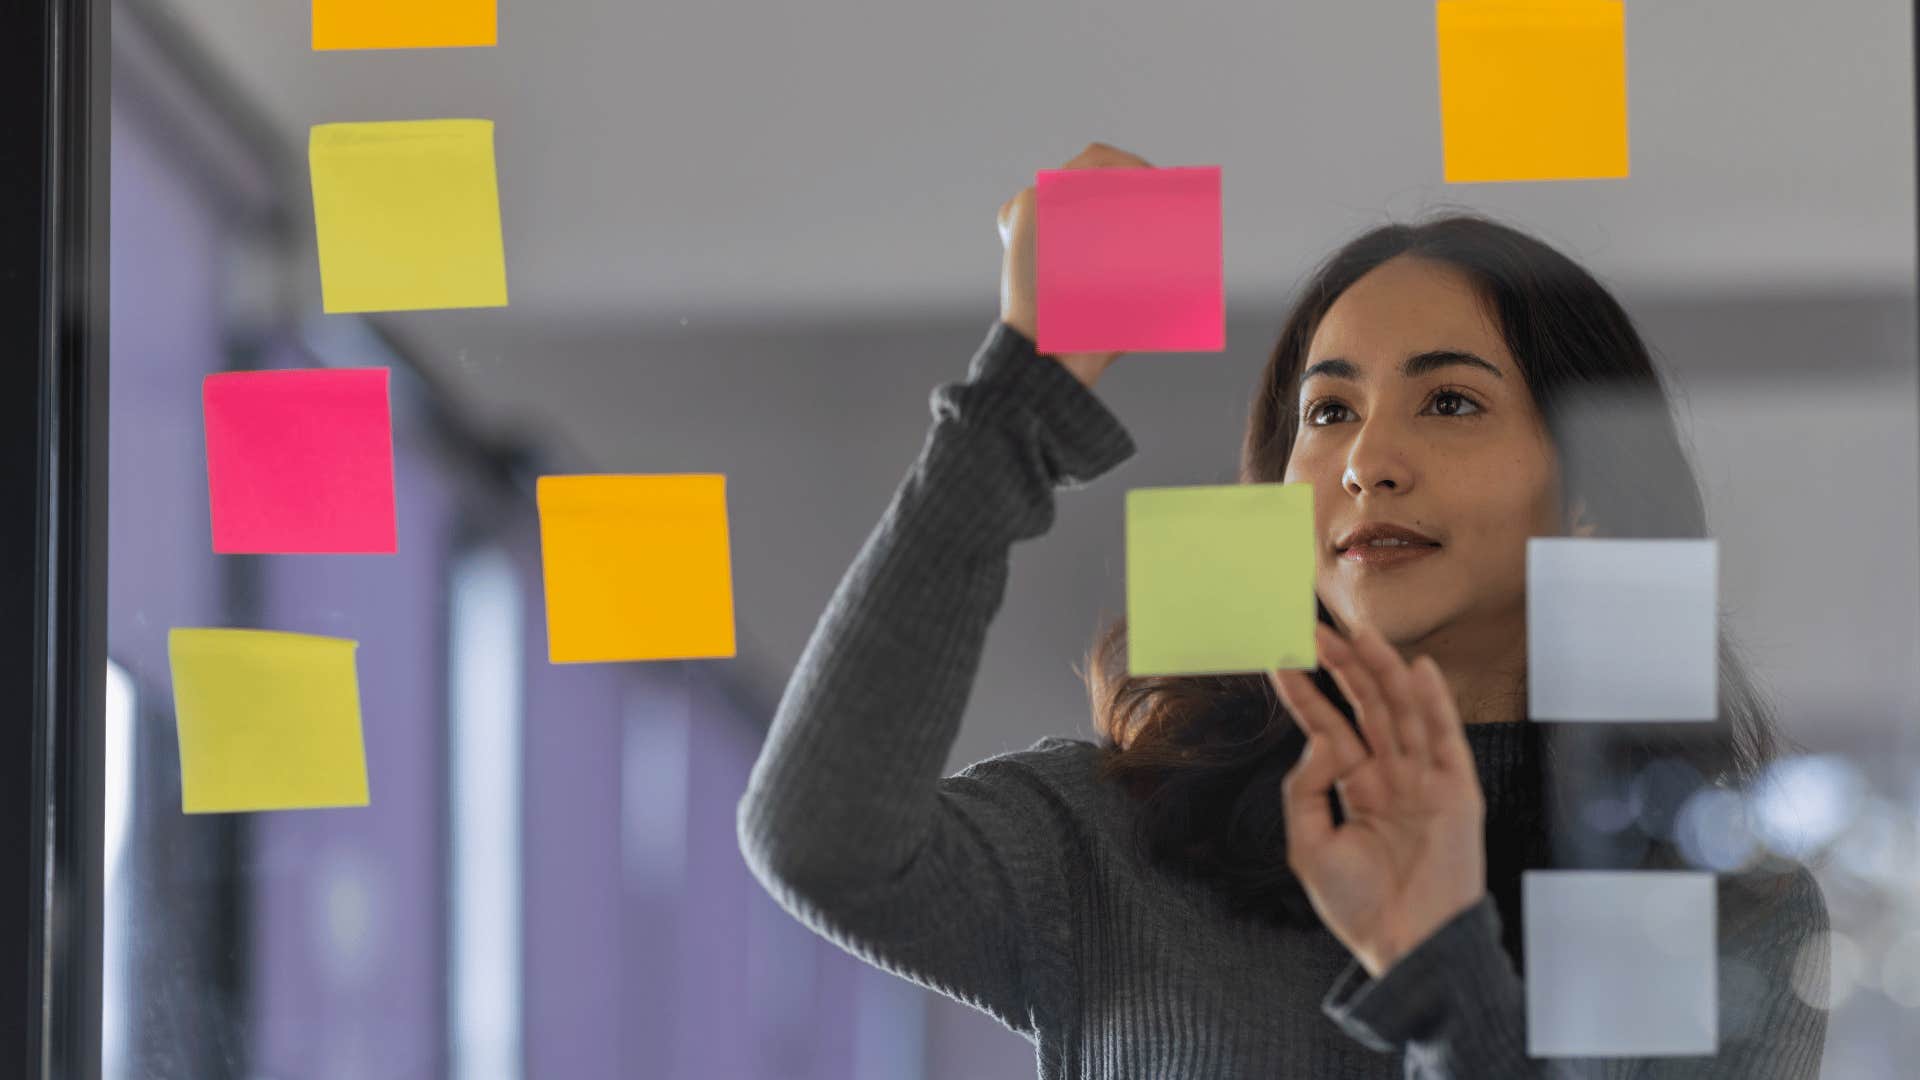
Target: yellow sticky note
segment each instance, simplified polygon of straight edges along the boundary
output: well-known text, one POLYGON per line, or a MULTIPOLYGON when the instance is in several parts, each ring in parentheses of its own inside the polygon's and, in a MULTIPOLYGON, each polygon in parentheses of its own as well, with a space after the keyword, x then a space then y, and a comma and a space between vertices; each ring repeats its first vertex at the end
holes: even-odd
POLYGON ((313 47, 317 50, 383 49, 491 46, 497 43, 497 0, 312 0, 313 47))
POLYGON ((329 124, 311 129, 310 159, 324 310, 330 313, 491 307, 507 305, 507 286, 491 121, 465 119, 329 124))
POLYGON ((1126 497, 1126 583, 1130 675, 1212 674, 1312 668, 1317 664, 1314 635, 1316 554, 1311 484, 1266 484, 1134 489, 1126 497))
POLYGON ((1629 173, 1625 16, 1622 0, 1438 0, 1436 18, 1445 181, 1449 182, 1530 181, 1626 177, 1629 173))
POLYGON ((271 631, 177 628, 168 635, 181 764, 183 811, 204 813, 368 805, 369 797, 355 661, 356 641, 271 631))
POLYGON ((537 483, 550 655, 554 663, 732 657, 736 651, 730 552, 724 475, 594 475, 541 477, 537 483))

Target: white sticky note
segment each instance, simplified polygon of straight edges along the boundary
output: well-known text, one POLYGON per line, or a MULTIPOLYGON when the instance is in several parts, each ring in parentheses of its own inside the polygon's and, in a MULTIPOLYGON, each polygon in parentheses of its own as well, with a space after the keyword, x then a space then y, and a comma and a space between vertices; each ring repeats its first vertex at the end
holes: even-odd
POLYGON ((1716 1054, 1718 1038, 1717 912, 1714 874, 1702 872, 1628 871, 1529 871, 1522 874, 1528 1055, 1536 1057, 1684 1056, 1716 1054))
POLYGON ((1718 712, 1717 618, 1718 574, 1717 540, 1703 539, 1532 538, 1527 545, 1528 698, 1530 719, 1540 721, 1711 721, 1718 712))

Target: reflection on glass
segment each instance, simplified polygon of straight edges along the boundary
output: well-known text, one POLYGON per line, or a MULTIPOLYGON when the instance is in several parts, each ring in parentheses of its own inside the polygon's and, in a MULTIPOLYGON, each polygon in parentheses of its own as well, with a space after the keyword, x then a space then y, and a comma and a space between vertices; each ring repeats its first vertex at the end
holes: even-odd
POLYGON ((521 684, 521 600, 510 560, 496 549, 465 554, 456 565, 452 576, 450 713, 451 803, 450 1059, 456 1080, 509 1080, 520 1075, 521 1065, 521 684))
POLYGON ((129 934, 131 913, 128 905, 125 866, 134 805, 134 722, 137 704, 132 678, 123 667, 110 661, 105 673, 104 762, 104 847, 102 1011, 102 1072, 107 1079, 133 1075, 129 1053, 132 986, 129 977, 129 934))

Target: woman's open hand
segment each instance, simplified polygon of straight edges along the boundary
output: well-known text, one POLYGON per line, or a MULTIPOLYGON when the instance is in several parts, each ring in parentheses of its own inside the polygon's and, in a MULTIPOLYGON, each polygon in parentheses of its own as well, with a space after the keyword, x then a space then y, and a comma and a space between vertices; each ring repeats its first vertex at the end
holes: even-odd
POLYGON ((1350 642, 1322 623, 1316 629, 1319 657, 1353 707, 1363 740, 1303 671, 1270 672, 1270 680, 1307 737, 1306 750, 1282 781, 1288 862, 1326 926, 1375 978, 1447 922, 1485 895, 1484 804, 1472 755, 1446 679, 1430 656, 1408 665, 1378 631, 1362 627, 1350 642), (1339 796, 1345 821, 1336 828, 1328 799, 1330 790, 1339 796))

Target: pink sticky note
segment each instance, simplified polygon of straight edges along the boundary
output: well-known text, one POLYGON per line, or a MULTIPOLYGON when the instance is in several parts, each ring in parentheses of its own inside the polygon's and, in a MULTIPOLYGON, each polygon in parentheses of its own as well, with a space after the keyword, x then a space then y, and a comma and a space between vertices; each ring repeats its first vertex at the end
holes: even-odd
POLYGON ((1202 167, 1041 170, 1036 177, 1036 288, 1037 348, 1044 353, 1111 351, 1218 351, 1225 347, 1221 168, 1202 167))
POLYGON ((397 548, 389 374, 385 368, 262 371, 215 374, 204 379, 203 396, 214 551, 220 553, 394 553, 397 548))

